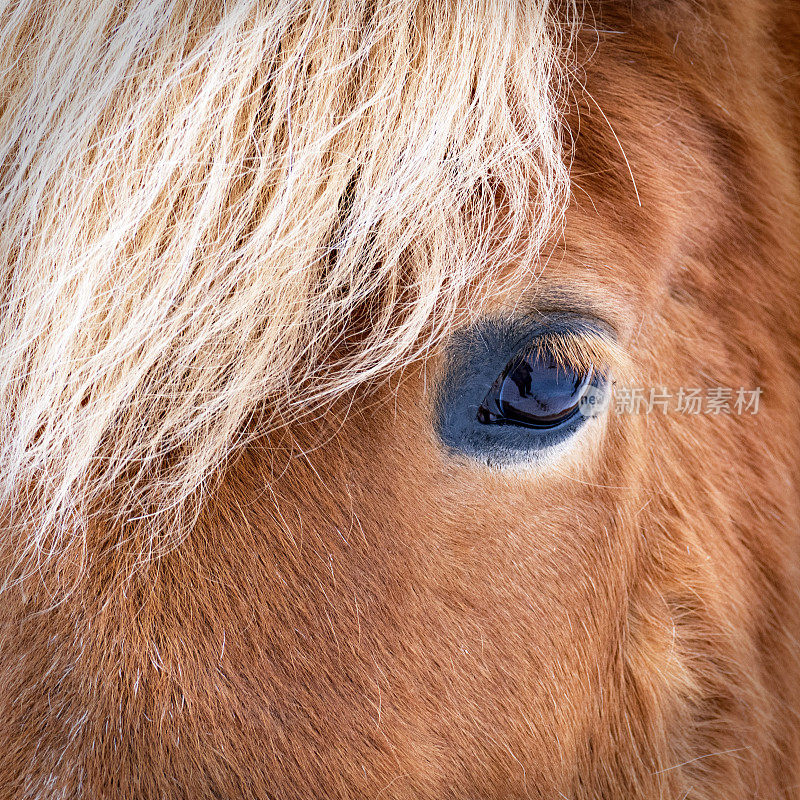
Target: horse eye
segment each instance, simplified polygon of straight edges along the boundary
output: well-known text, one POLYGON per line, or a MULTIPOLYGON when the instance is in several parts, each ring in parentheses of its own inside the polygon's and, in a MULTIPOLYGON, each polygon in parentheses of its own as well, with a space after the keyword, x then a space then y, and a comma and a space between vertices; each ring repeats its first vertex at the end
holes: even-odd
POLYGON ((578 414, 581 402, 591 387, 595 374, 594 369, 582 370, 572 368, 556 361, 554 357, 546 352, 539 351, 526 356, 516 356, 508 364, 489 390, 478 411, 478 421, 485 424, 509 424, 542 429, 554 428, 578 414))

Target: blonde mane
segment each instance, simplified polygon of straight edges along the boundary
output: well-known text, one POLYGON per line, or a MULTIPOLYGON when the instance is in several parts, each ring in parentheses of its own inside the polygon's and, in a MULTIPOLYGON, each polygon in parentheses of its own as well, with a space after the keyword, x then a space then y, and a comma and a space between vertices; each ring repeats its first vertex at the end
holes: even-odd
POLYGON ((366 381, 376 380, 419 355, 449 330, 468 286, 495 278, 511 257, 536 261, 536 255, 558 225, 569 192, 560 121, 568 27, 546 3, 329 0, 207 3, 154 0, 48 3, 26 0, 7 5, 0 19, 0 238, 4 270, 0 343, 0 508, 5 509, 4 558, 36 564, 76 547, 82 553, 93 518, 124 532, 134 525, 140 560, 179 540, 209 480, 242 442, 247 422, 260 413, 266 425, 284 422, 366 381))

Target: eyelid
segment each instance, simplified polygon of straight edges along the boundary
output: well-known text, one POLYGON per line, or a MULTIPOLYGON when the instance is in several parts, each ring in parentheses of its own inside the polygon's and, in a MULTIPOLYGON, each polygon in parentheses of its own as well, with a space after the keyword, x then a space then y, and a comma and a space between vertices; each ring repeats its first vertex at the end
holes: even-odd
POLYGON ((527 355, 538 355, 547 354, 558 363, 578 371, 587 371, 593 367, 599 371, 607 374, 612 371, 617 378, 629 372, 629 359, 625 351, 620 347, 611 333, 598 328, 566 328, 555 331, 544 332, 535 338, 523 352, 527 355))

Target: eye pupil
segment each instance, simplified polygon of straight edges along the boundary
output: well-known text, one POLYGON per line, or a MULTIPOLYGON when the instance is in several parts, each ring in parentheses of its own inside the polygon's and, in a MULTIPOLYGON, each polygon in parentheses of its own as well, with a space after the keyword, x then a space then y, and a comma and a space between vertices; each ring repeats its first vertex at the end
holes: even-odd
POLYGON ((549 428, 557 426, 578 413, 581 400, 594 376, 594 370, 577 370, 558 362, 550 354, 539 352, 524 356, 517 356, 510 362, 495 382, 480 407, 477 419, 483 423, 510 423, 539 428, 549 428))

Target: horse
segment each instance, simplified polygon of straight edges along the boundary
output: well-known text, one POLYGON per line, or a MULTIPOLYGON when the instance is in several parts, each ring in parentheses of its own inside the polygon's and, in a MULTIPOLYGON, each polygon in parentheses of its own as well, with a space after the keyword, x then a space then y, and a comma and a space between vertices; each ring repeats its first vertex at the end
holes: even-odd
POLYGON ((800 421, 795 404, 800 383, 800 7, 795 0, 377 0, 15 1, 0 8, 0 288, 0 797, 19 799, 431 800, 473 798, 738 800, 800 797, 800 421))

